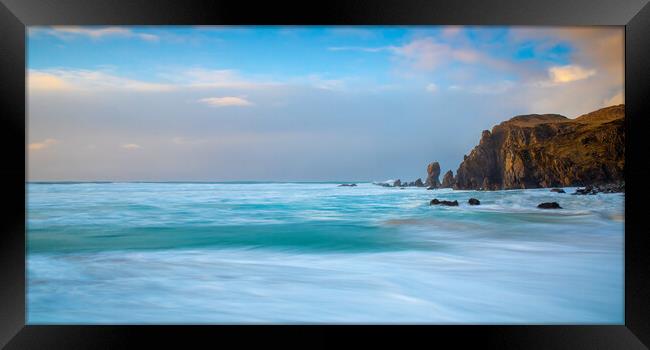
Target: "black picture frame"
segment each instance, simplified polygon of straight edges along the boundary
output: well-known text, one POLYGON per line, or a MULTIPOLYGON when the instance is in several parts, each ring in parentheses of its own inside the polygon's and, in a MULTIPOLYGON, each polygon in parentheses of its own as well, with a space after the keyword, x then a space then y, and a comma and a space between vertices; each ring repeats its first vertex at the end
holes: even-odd
POLYGON ((139 343, 183 344, 202 338, 220 344, 227 340, 235 340, 240 343, 283 339, 283 345, 294 344, 338 345, 340 336, 360 336, 378 343, 403 345, 405 341, 421 340, 425 346, 448 344, 456 346, 471 344, 504 349, 536 348, 541 349, 561 348, 644 349, 650 344, 650 256, 644 186, 650 174, 650 167, 646 159, 649 147, 645 137, 650 100, 650 8, 647 0, 545 0, 482 0, 445 1, 415 0, 334 0, 313 2, 226 0, 211 1, 135 0, 128 1, 74 0, 0 0, 0 105, 3 135, 0 139, 3 165, 0 169, 5 207, 2 211, 0 244, 0 345, 10 349, 35 348, 121 348, 135 346, 139 343), (480 326, 124 326, 41 326, 25 325, 25 183, 26 164, 25 43, 26 26, 37 25, 92 25, 235 24, 409 24, 520 25, 625 25, 626 174, 625 223, 625 325, 616 326, 582 325, 480 326))

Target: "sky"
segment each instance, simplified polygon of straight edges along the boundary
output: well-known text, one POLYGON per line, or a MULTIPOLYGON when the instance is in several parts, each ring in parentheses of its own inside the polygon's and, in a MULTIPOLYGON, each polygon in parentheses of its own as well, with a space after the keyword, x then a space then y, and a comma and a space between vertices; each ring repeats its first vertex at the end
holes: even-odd
POLYGON ((64 26, 56 27, 29 27, 27 43, 28 181, 374 181, 425 178, 427 163, 439 161, 443 172, 454 171, 479 140, 482 131, 516 115, 556 113, 572 118, 606 106, 624 103, 624 27, 595 27, 337 26, 311 27, 261 26, 148 26, 142 27, 64 26))

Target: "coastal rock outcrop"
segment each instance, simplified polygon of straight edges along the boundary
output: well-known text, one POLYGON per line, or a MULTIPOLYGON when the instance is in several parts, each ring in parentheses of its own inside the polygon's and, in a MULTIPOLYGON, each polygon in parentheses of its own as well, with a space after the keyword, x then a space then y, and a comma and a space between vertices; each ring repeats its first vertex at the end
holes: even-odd
POLYGON ((546 202, 539 204, 537 207, 541 209, 562 209, 562 207, 556 202, 546 202))
POLYGON ((427 173, 428 175, 425 184, 428 187, 439 188, 441 184, 440 184, 439 180, 440 170, 440 166, 438 162, 436 162, 438 161, 430 163, 427 167, 427 173))
MULTIPOLYGON (((483 131, 479 144, 466 156, 457 171, 454 189, 475 189, 492 190, 549 187, 558 187, 581 186, 616 183, 623 181, 625 145, 624 122, 624 104, 601 109, 572 119, 556 114, 539 115, 535 114, 517 116, 496 126, 490 131, 483 131)), ((431 163, 429 173, 434 174, 436 163, 431 163)))
POLYGON ((580 188, 575 191, 572 195, 593 195, 599 193, 619 193, 625 191, 625 186, 623 181, 622 183, 614 184, 599 185, 591 186, 587 186, 584 188, 580 188))
POLYGON ((478 199, 474 198, 470 198, 468 201, 468 204, 473 205, 480 205, 480 201, 478 199))
POLYGON ((455 181, 452 170, 449 170, 444 174, 442 183, 441 187, 444 188, 452 188, 455 182, 455 181))
POLYGON ((419 187, 424 187, 424 183, 422 182, 421 178, 419 178, 414 182, 414 186, 419 187))
POLYGON ((560 193, 566 193, 564 189, 558 188, 553 188, 549 191, 553 192, 560 193))
POLYGON ((339 187, 355 187, 358 185, 353 183, 351 184, 341 184, 337 186, 339 187))
POLYGON ((459 205, 457 200, 451 201, 434 199, 430 201, 430 205, 436 205, 453 206, 457 206, 459 205))

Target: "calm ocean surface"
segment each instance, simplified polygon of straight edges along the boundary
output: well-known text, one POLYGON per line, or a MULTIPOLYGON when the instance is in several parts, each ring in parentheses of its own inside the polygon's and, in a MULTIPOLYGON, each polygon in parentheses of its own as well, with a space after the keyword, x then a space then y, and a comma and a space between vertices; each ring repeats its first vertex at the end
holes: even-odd
POLYGON ((602 194, 586 196, 553 193, 545 189, 488 192, 385 188, 367 183, 354 187, 339 187, 334 183, 92 183, 51 184, 27 184, 27 280, 27 315, 29 324, 236 323, 563 323, 623 324, 624 320, 624 194, 602 194), (427 203, 434 198, 460 201, 460 207, 432 207, 427 203), (535 206, 543 201, 558 201, 564 210, 540 210, 535 206), (467 198, 479 198, 481 206, 468 206, 467 198))

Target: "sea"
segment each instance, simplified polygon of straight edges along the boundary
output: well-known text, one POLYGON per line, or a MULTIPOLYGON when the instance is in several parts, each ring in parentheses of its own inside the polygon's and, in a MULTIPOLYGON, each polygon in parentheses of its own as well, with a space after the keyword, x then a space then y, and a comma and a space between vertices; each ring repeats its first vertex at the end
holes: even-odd
POLYGON ((27 203, 26 261, 27 313, 27 324, 624 324, 624 194, 570 195, 576 188, 565 188, 566 194, 542 189, 495 191, 466 191, 409 187, 403 189, 382 187, 371 183, 357 183, 357 187, 341 187, 336 183, 178 183, 114 182, 100 183, 26 183, 27 203), (432 198, 459 201, 458 207, 429 206, 432 198), (537 209, 539 202, 558 202, 563 209, 537 209), (478 206, 468 205, 469 197, 481 200, 478 206))

